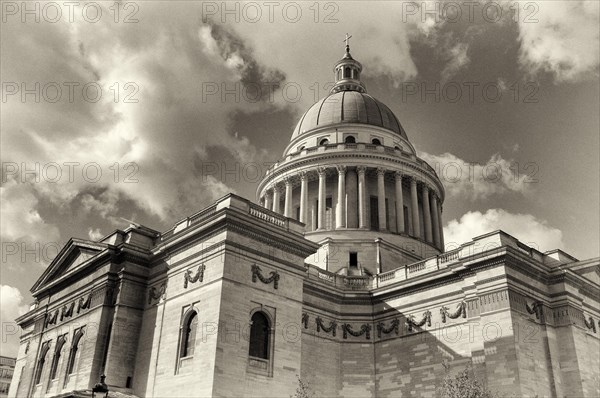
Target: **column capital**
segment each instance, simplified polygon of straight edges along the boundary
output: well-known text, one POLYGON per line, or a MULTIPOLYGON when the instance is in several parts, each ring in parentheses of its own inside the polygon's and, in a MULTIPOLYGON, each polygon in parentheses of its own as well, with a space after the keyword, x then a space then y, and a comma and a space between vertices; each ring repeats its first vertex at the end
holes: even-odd
POLYGON ((423 191, 428 193, 429 191, 429 186, 428 188, 427 184, 423 183, 421 183, 421 187, 423 191))
POLYGON ((268 188, 265 192, 264 197, 267 198, 271 198, 273 194, 271 190, 269 189, 268 188))
POLYGON ((404 175, 401 171, 395 171, 394 174, 396 179, 402 179, 404 175))
POLYGON ((409 176, 410 183, 411 185, 415 185, 416 186, 420 181, 415 178, 414 176, 409 176))
POLYGON ((347 169, 348 168, 344 165, 336 165, 336 168, 338 172, 338 174, 345 174, 347 169))
POLYGON ((286 187, 292 184, 292 177, 290 176, 284 176, 282 179, 286 187))
POLYGON ((307 180, 308 176, 307 172, 305 171, 300 171, 299 173, 298 171, 298 176, 299 176, 301 181, 303 181, 307 180))
POLYGON ((277 191, 279 193, 283 193, 284 189, 284 186, 282 184, 276 183, 272 186, 274 192, 277 191))
POLYGON ((367 167, 365 166, 357 166, 357 170, 358 174, 362 174, 364 175, 367 169, 367 167))
POLYGON ((377 167, 377 172, 378 176, 381 175, 385 176, 385 174, 387 171, 387 169, 380 167, 378 169, 377 167))
POLYGON ((327 168, 323 166, 319 166, 318 168, 317 166, 317 172, 319 176, 320 177, 326 174, 327 168))

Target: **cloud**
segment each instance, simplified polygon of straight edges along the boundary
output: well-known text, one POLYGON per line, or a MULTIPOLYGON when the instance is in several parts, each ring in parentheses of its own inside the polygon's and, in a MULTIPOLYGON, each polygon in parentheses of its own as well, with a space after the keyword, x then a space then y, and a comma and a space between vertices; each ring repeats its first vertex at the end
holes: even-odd
MULTIPOLYGON (((600 22, 599 15, 600 3, 596 1, 548 1, 531 3, 519 3, 519 37, 521 44, 519 59, 520 64, 533 75, 541 71, 551 73, 557 82, 569 82, 578 81, 590 75, 598 77, 599 53, 600 42, 598 26, 600 22)), ((517 3, 510 2, 512 8, 517 3)))
POLYGON ((470 59, 467 53, 469 48, 469 44, 460 42, 447 49, 446 56, 449 60, 444 68, 441 73, 441 78, 443 82, 444 82, 451 78, 462 68, 470 63, 470 59))
POLYGON ((16 357, 18 352, 20 331, 15 322, 16 318, 24 314, 29 309, 28 305, 24 303, 24 298, 18 289, 14 287, 6 285, 0 285, 0 322, 2 326, 2 344, 0 344, 0 355, 12 357, 16 357))
POLYGON ((453 249, 462 243, 470 242, 474 237, 497 230, 501 230, 515 237, 522 242, 542 252, 554 249, 564 249, 562 231, 549 225, 544 220, 540 220, 530 214, 514 214, 502 209, 490 209, 483 213, 477 211, 465 213, 459 220, 454 219, 448 222, 444 229, 444 238, 447 249, 453 249))
POLYGON ((421 152, 420 157, 429 163, 435 170, 442 182, 448 195, 455 197, 460 197, 475 200, 485 199, 491 196, 511 192, 526 194, 532 191, 534 183, 538 181, 533 174, 522 174, 515 173, 514 162, 503 158, 499 153, 494 154, 485 164, 473 163, 462 159, 450 153, 445 153, 441 155, 433 155, 421 152))
POLYGON ((2 217, 0 224, 0 234, 3 242, 18 242, 36 243, 57 242, 60 237, 59 229, 55 226, 46 222, 42 217, 36 208, 39 202, 34 184, 28 183, 19 183, 13 178, 9 178, 0 188, 0 206, 2 217))
MULTIPOLYGON (((8 81, 35 83, 57 82, 78 82, 73 103, 67 100, 67 91, 63 86, 63 98, 56 103, 27 101, 11 98, 3 105, 7 117, 3 119, 2 157, 18 165, 76 163, 74 179, 69 178, 66 168, 62 166, 62 176, 56 184, 41 179, 34 188, 11 184, 2 189, 7 197, 16 198, 22 190, 34 191, 58 206, 72 206, 76 197, 84 210, 107 216, 123 210, 123 201, 132 199, 140 210, 168 221, 176 214, 192 213, 211 203, 224 191, 234 190, 218 180, 203 177, 194 165, 198 157, 210 162, 212 154, 207 148, 217 146, 231 152, 236 159, 249 163, 267 152, 256 149, 247 137, 235 135, 230 129, 232 115, 241 111, 250 114, 267 110, 275 105, 221 100, 220 94, 214 101, 203 101, 202 83, 226 84, 228 88, 264 80, 281 81, 285 76, 277 69, 259 64, 249 46, 227 26, 198 26, 198 21, 180 7, 149 5, 144 7, 144 20, 134 26, 126 25, 117 30, 109 17, 95 24, 61 22, 32 27, 28 24, 13 23, 2 43, 18 41, 22 46, 3 46, 3 73, 8 81), (83 100, 81 86, 89 82, 97 83, 103 94, 97 102, 83 100), (179 23, 173 24, 163 18, 169 13, 179 23), (192 186, 196 191, 182 195, 192 186), (36 57, 44 53, 43 63, 36 57), (96 181, 95 170, 100 172, 96 181)), ((32 225, 43 225, 34 196, 29 196, 27 214, 18 211, 3 232, 10 232, 11 236, 36 232, 35 226, 19 233, 17 219, 25 216, 32 225)), ((38 233, 44 235, 49 226, 38 233)))
POLYGON ((90 228, 88 231, 88 237, 93 241, 99 241, 104 235, 100 230, 99 228, 94 229, 90 228))

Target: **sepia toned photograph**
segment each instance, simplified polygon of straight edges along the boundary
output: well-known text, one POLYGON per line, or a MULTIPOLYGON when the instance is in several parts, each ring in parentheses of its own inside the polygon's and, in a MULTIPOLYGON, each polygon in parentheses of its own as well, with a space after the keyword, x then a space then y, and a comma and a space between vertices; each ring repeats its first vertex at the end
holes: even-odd
POLYGON ((599 0, 279 1, 121 0, 0 1, 0 244, 0 397, 21 398, 347 398, 543 398, 600 398, 600 4, 599 0))

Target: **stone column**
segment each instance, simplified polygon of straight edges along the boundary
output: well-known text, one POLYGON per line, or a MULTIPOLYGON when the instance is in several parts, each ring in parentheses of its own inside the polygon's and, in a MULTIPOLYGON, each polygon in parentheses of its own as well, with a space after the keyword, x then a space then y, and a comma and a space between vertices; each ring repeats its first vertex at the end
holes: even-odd
POLYGON ((364 166, 357 167, 358 176, 358 180, 359 212, 359 228, 363 228, 368 229, 369 227, 367 216, 367 212, 366 183, 365 177, 366 167, 364 166))
POLYGON ((292 217, 292 182, 290 177, 286 177, 284 180, 285 184, 285 194, 284 215, 286 217, 292 217))
POLYGON ((273 201, 272 200, 272 192, 269 190, 268 189, 265 193, 265 198, 264 207, 270 210, 272 210, 273 201))
POLYGON ((324 229, 326 225, 325 221, 326 213, 326 168, 320 166, 317 171, 318 171, 319 180, 318 191, 318 229, 320 230, 324 229))
POLYGON ((431 212, 429 198, 429 190, 425 183, 423 183, 422 188, 422 194, 423 212, 425 235, 425 240, 430 243, 433 243, 432 233, 431 212))
POLYGON ((413 232, 413 236, 420 237, 419 211, 418 205, 417 186, 417 182, 415 178, 411 177, 410 183, 411 195, 411 208, 412 214, 413 232))
POLYGON ((301 172, 299 173, 301 181, 300 205, 300 222, 307 223, 308 221, 307 217, 308 193, 308 180, 306 172, 301 172))
POLYGON ((442 205, 441 200, 438 204, 437 209, 438 215, 439 227, 440 247, 443 252, 445 249, 444 237, 443 232, 442 210, 442 205))
POLYGON ((355 169, 349 169, 346 173, 346 189, 347 201, 346 205, 347 223, 347 228, 358 228, 358 180, 357 174, 355 169))
POLYGON ((431 208, 433 236, 434 245, 441 250, 440 241, 440 232, 439 225, 438 208, 437 195, 432 192, 431 203, 431 208))
POLYGON ((338 176, 338 190, 336 212, 336 228, 340 229, 346 227, 346 211, 345 207, 346 195, 346 184, 345 180, 346 172, 346 166, 337 166, 338 176))
POLYGON ((388 229, 387 228, 386 206, 385 199, 385 174, 386 170, 383 168, 377 168, 377 181, 378 203, 378 210, 379 230, 383 231, 388 229))
POLYGON ((397 232, 400 233, 405 232, 409 232, 404 230, 404 216, 403 203, 402 180, 402 174, 399 172, 395 172, 395 200, 396 200, 395 204, 396 216, 397 232))
POLYGON ((272 210, 277 213, 280 213, 280 187, 276 185, 274 185, 273 190, 273 206, 272 210))

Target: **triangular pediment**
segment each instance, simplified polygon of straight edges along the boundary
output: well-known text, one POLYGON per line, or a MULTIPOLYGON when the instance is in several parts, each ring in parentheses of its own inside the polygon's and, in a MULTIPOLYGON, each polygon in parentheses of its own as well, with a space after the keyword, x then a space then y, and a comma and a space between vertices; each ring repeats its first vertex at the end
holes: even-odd
POLYGON ((64 275, 76 272, 77 269, 85 267, 89 260, 96 256, 107 248, 107 244, 76 239, 71 239, 61 250, 31 289, 32 293, 55 280, 59 279, 64 275))
POLYGON ((592 266, 575 270, 574 271, 579 275, 595 283, 600 285, 600 267, 597 265, 593 266, 592 266))

